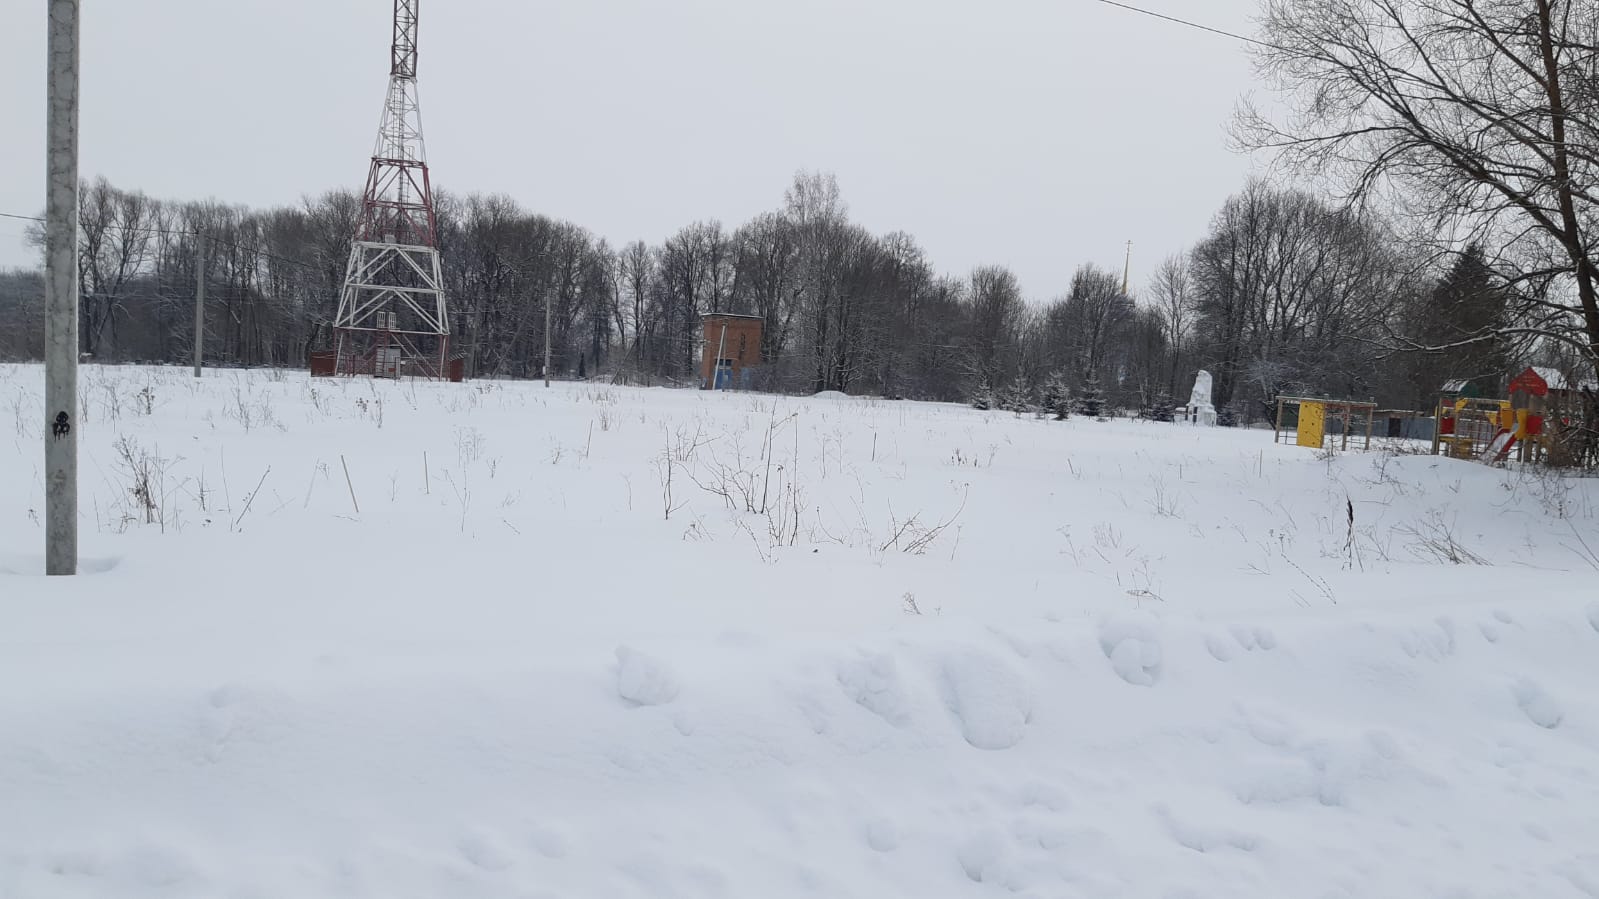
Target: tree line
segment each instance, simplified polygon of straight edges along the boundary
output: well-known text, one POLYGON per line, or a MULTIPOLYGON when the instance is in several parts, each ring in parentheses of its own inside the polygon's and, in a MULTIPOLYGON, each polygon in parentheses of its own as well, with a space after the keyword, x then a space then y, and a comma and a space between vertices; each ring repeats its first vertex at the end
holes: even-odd
MULTIPOLYGON (((1171 255, 1137 285, 1087 262, 1052 296, 1026 297, 1014 273, 996 264, 960 274, 942 273, 909 233, 874 234, 853 221, 834 177, 802 171, 772 210, 736 226, 697 221, 658 241, 613 246, 579 225, 534 213, 506 195, 436 193, 439 238, 456 342, 474 376, 512 378, 539 375, 548 314, 555 375, 613 378, 638 383, 695 385, 701 314, 725 312, 760 316, 765 322, 757 387, 778 392, 842 391, 983 404, 1002 395, 1033 401, 1062 391, 1144 411, 1184 401, 1196 369, 1211 370, 1223 420, 1259 420, 1282 393, 1373 399, 1384 406, 1429 410, 1443 381, 1472 378, 1493 392, 1516 364, 1562 367, 1576 383, 1599 376, 1599 278, 1593 239, 1599 215, 1599 5, 1561 0, 1494 0, 1378 3, 1373 0, 1265 0, 1258 61, 1291 110, 1285 123, 1246 108, 1235 129, 1243 146, 1271 151, 1283 165, 1277 178, 1250 180, 1222 205, 1198 244, 1171 255)), ((190 358, 197 232, 206 235, 207 356, 213 364, 296 366, 326 343, 361 200, 342 190, 271 210, 159 200, 97 180, 80 193, 82 350, 102 361, 184 362, 190 358)), ((0 356, 37 358, 41 326, 38 273, 0 274, 0 356)))
MULTIPOLYGON (((834 177, 801 172, 778 207, 730 230, 714 220, 689 224, 656 245, 637 242, 616 248, 579 226, 530 212, 508 196, 437 193, 439 236, 457 343, 476 377, 533 377, 541 373, 545 308, 549 308, 555 374, 611 377, 638 383, 696 384, 702 313, 756 314, 764 320, 758 387, 779 392, 841 391, 948 401, 1019 390, 1038 397, 1052 378, 1073 392, 1096 391, 1112 406, 1141 409, 1184 399, 1198 367, 1213 371, 1217 408, 1255 419, 1280 392, 1369 397, 1404 406, 1421 404, 1445 378, 1496 375, 1505 360, 1470 343, 1423 364, 1392 351, 1395 333, 1436 342, 1507 315, 1510 293, 1481 260, 1430 275, 1383 224, 1294 189, 1254 180, 1224 204, 1198 246, 1167 258, 1144 283, 1127 290, 1121 274, 1085 262, 1054 299, 1028 299, 1013 272, 993 264, 958 277, 940 273, 909 233, 873 234, 852 221, 834 177)), ((186 363, 191 357, 197 233, 206 235, 207 358, 213 365, 298 366, 326 343, 360 202, 354 193, 335 190, 292 207, 258 211, 215 203, 173 203, 101 181, 85 184, 80 195, 80 332, 83 352, 102 362, 186 363)), ((0 355, 37 359, 41 343, 40 278, 21 270, 0 278, 0 355)))

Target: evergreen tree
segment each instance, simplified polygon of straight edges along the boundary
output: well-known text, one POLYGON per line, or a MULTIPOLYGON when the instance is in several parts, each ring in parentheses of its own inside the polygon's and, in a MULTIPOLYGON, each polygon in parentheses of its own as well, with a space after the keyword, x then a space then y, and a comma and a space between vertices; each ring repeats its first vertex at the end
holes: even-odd
POLYGON ((1445 381, 1457 380, 1472 381, 1481 396, 1499 396, 1510 364, 1506 339, 1494 335, 1495 330, 1506 323, 1512 292, 1498 282, 1481 249, 1472 245, 1455 262, 1447 274, 1419 301, 1418 319, 1411 328, 1422 349, 1412 357, 1411 376, 1423 407, 1429 406, 1445 381))
POLYGON ((1031 388, 1023 377, 1019 375, 1004 389, 999 398, 1000 408, 1020 415, 1030 410, 1033 405, 1031 388))
POLYGON ((998 401, 990 384, 985 381, 980 381, 970 400, 970 404, 974 409, 986 411, 993 409, 998 405, 998 401))
POLYGON ((1174 410, 1170 393, 1163 389, 1156 397, 1150 408, 1149 416, 1152 420, 1162 422, 1172 422, 1174 418, 1174 410))
POLYGON ((1042 407, 1048 413, 1054 416, 1056 420, 1066 420, 1069 415, 1070 395, 1064 379, 1057 373, 1050 375, 1043 386, 1042 395, 1042 407))
POLYGON ((1089 378, 1084 385, 1082 393, 1078 398, 1076 404, 1078 413, 1088 417, 1098 418, 1105 412, 1105 404, 1097 375, 1089 378))

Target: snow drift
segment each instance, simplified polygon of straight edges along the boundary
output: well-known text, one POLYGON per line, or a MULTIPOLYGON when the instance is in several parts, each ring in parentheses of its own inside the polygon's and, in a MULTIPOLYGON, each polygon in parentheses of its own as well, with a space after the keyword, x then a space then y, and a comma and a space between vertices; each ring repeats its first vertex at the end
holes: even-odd
POLYGON ((83 517, 85 576, 38 578, 40 370, 0 367, 0 395, 15 398, 15 439, 0 454, 0 896, 976 897, 1599 896, 1599 603, 1593 599, 1596 485, 1394 453, 1322 457, 1247 432, 1128 422, 1051 422, 928 404, 523 384, 432 385, 310 380, 300 374, 85 369, 83 517))

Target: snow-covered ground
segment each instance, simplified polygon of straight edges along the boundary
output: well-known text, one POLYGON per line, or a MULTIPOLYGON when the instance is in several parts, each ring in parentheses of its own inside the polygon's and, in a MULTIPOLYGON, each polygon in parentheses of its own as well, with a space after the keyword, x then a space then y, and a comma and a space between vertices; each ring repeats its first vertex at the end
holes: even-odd
POLYGON ((82 535, 85 577, 42 578, 41 369, 0 366, 0 551, 0 897, 985 897, 1599 897, 1599 483, 1547 479, 1424 455, 1319 454, 1272 443, 1270 433, 1133 422, 1048 422, 951 406, 522 383, 446 385, 311 380, 303 374, 87 367, 83 373, 82 535))

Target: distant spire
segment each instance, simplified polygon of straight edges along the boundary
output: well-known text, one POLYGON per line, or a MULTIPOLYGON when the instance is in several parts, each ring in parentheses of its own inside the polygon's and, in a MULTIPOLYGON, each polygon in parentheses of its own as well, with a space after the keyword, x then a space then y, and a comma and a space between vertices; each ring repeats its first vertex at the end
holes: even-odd
POLYGON ((1124 269, 1123 294, 1125 296, 1130 295, 1129 289, 1130 287, 1130 260, 1133 243, 1130 239, 1127 243, 1126 263, 1124 269))

